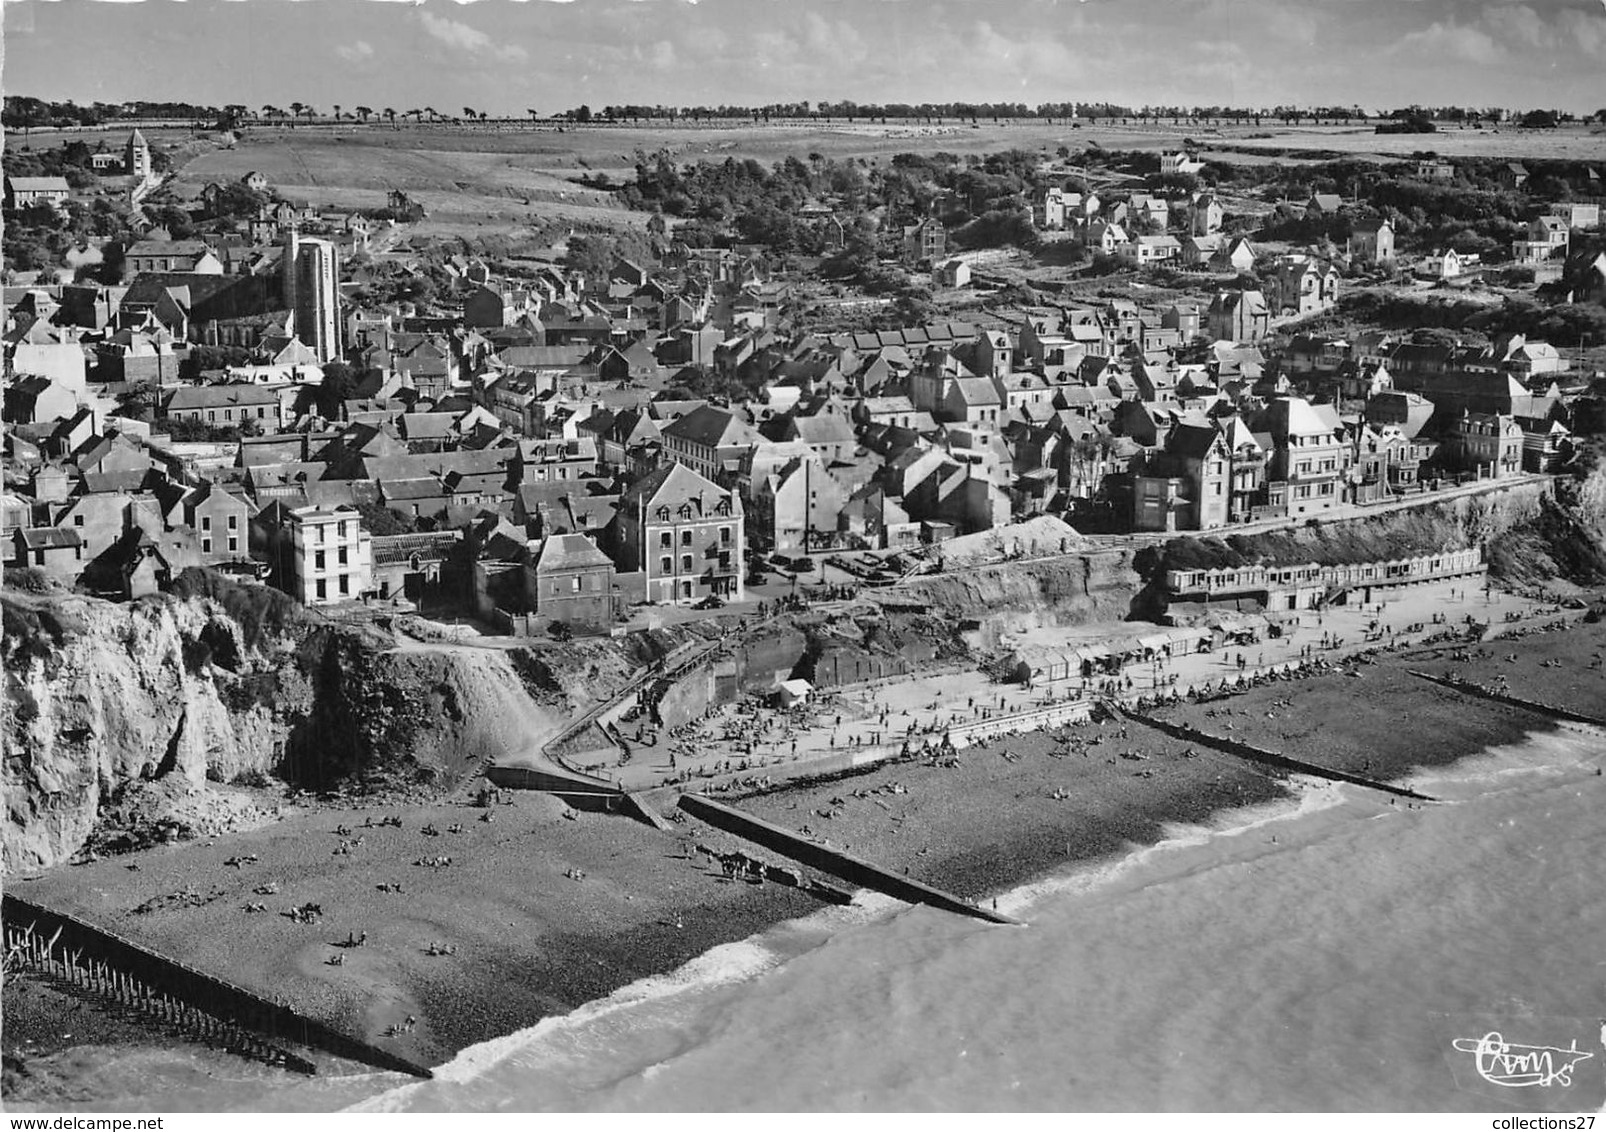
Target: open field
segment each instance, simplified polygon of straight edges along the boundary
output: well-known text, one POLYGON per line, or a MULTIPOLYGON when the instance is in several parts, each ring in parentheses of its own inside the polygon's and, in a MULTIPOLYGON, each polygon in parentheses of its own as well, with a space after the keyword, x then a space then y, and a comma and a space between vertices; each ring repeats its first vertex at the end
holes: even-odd
MULTIPOLYGON (((331 208, 382 208, 387 190, 401 188, 428 209, 429 219, 417 229, 423 235, 464 235, 556 223, 623 228, 641 227, 646 216, 617 207, 610 194, 574 183, 580 175, 602 173, 618 182, 632 178, 637 153, 668 150, 677 161, 753 159, 767 164, 812 154, 875 163, 905 152, 984 154, 1010 148, 1040 150, 1046 158, 1064 146, 1075 152, 1091 147, 1154 152, 1182 147, 1185 140, 1208 157, 1237 164, 1311 160, 1318 150, 1398 161, 1422 149, 1450 157, 1606 159, 1606 128, 1576 127, 1555 130, 1449 129, 1430 135, 1377 135, 1371 126, 1074 125, 1033 119, 1013 122, 804 122, 563 126, 510 122, 469 125, 414 123, 247 127, 238 143, 224 147, 215 133, 184 128, 143 128, 149 141, 174 155, 175 187, 184 196, 196 196, 204 185, 258 171, 284 196, 331 208)), ((38 148, 73 139, 121 144, 127 127, 99 131, 35 131, 20 144, 38 148)))
MULTIPOLYGON (((828 157, 873 159, 898 153, 941 150, 963 154, 991 152, 1012 147, 1082 150, 1095 143, 1106 148, 1141 150, 1177 149, 1186 138, 1223 160, 1245 163, 1265 160, 1256 150, 1329 150, 1384 159, 1403 158, 1424 149, 1449 157, 1606 159, 1606 127, 1578 125, 1551 130, 1530 130, 1513 127, 1445 128, 1434 134, 1377 135, 1372 125, 1320 126, 1169 124, 1079 125, 1035 119, 994 122, 984 119, 974 125, 949 120, 940 125, 912 121, 864 122, 775 121, 767 125, 737 122, 585 126, 497 122, 480 125, 399 123, 325 123, 294 128, 248 126, 238 149, 245 153, 288 137, 307 140, 340 137, 352 144, 379 148, 528 155, 536 169, 627 169, 636 150, 670 149, 679 160, 732 157, 770 162, 815 151, 828 157)), ((125 138, 127 126, 104 130, 32 131, 30 145, 54 145, 68 139, 125 138)), ((189 128, 141 127, 152 144, 167 146, 198 135, 189 128)))

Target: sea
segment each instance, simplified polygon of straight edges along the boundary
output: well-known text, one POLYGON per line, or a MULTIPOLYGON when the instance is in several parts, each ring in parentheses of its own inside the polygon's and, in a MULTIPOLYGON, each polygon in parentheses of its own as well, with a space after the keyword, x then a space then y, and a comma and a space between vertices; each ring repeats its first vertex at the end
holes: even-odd
MULTIPOLYGON (((1298 801, 1232 813, 1209 827, 1172 828, 1163 842, 1099 864, 1071 867, 999 896, 998 907, 1023 923, 1002 927, 870 895, 711 950, 669 975, 645 979, 569 1014, 465 1050, 423 1083, 387 1074, 262 1088, 259 1105, 269 1108, 347 1107, 361 1111, 1045 1111, 1598 1111, 1606 1102, 1606 820, 1606 736, 1587 728, 1560 728, 1413 777, 1409 785, 1439 801, 1420 805, 1348 785, 1301 783, 1298 801)), ((182 1107, 206 1107, 207 1094, 186 1086, 182 1107)), ((242 1093, 217 1094, 217 1107, 238 1107, 242 1093)))

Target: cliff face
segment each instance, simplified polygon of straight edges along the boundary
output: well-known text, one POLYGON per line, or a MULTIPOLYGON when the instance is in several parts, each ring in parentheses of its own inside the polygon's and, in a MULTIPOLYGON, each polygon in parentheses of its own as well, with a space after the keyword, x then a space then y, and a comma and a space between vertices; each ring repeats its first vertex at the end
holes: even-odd
POLYGON ((271 817, 275 794, 245 786, 443 789, 476 770, 483 760, 546 743, 577 706, 618 686, 634 668, 680 643, 674 634, 656 634, 503 650, 448 642, 422 642, 367 625, 348 625, 311 617, 256 588, 215 583, 187 593, 119 605, 81 596, 4 593, 6 698, 0 722, 5 741, 3 850, 6 871, 33 870, 61 862, 87 845, 130 845, 156 838, 194 836, 271 817))
POLYGON ((995 642, 1000 633, 1038 625, 1071 625, 1126 619, 1141 584, 1129 553, 1122 551, 1092 551, 1084 553, 980 567, 955 567, 942 574, 917 577, 897 589, 897 600, 924 602, 934 615, 955 620, 981 621, 981 643, 995 642))

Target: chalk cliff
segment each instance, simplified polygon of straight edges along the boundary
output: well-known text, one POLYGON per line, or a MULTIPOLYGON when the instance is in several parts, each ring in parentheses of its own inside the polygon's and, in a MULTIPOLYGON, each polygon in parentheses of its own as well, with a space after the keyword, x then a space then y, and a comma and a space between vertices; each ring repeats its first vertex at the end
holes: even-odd
POLYGON ((8 872, 35 870, 65 860, 87 845, 111 847, 199 835, 270 818, 284 787, 437 792, 451 787, 491 758, 542 745, 585 703, 623 684, 632 671, 680 643, 676 633, 656 633, 503 649, 418 639, 383 625, 344 623, 309 614, 274 592, 195 572, 186 575, 175 593, 121 605, 78 595, 8 591, 3 595, 5 699, 0 729, 5 738, 3 859, 8 872))

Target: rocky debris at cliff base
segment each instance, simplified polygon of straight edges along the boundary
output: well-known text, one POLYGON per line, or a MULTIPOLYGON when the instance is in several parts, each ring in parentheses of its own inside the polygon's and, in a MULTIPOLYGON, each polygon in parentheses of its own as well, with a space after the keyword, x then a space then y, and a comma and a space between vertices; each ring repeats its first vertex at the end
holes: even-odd
POLYGON ((99 824, 86 845, 89 851, 102 854, 130 852, 163 843, 211 837, 258 828, 278 820, 282 813, 277 805, 264 805, 261 799, 245 792, 212 786, 198 786, 182 780, 169 778, 156 781, 136 780, 124 784, 103 807, 99 824))

